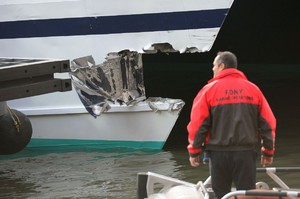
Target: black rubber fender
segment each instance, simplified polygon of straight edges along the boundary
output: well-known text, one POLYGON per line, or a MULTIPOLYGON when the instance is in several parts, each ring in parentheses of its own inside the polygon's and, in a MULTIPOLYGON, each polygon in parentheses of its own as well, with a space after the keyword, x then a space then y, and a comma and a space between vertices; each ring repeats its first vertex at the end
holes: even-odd
POLYGON ((19 111, 14 109, 9 109, 9 111, 7 111, 2 115, 0 117, 0 155, 4 155, 13 154, 18 152, 24 149, 30 141, 32 136, 32 127, 31 123, 29 119, 26 115, 19 111), (15 122, 17 122, 17 127, 15 123, 15 122), (14 119, 12 117, 13 115, 14 119))

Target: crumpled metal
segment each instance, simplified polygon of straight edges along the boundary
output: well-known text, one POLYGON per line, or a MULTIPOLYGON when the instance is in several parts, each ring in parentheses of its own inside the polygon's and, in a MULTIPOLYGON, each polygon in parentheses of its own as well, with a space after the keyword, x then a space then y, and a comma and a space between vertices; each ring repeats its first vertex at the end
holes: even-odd
POLYGON ((178 111, 178 115, 184 106, 185 104, 185 102, 183 100, 179 99, 163 98, 159 97, 148 97, 146 101, 151 109, 156 112, 164 110, 166 110, 166 109, 170 112, 179 110, 178 111), (169 107, 165 107, 166 104, 169 107))
POLYGON ((101 64, 96 64, 92 56, 88 56, 75 59, 71 62, 71 70, 70 74, 75 89, 81 101, 89 113, 96 118, 98 116, 102 113, 108 111, 110 108, 110 103, 127 104, 125 105, 133 104, 146 99, 143 75, 142 59, 142 55, 134 51, 130 51, 126 50, 121 52, 108 54, 105 62, 101 64))

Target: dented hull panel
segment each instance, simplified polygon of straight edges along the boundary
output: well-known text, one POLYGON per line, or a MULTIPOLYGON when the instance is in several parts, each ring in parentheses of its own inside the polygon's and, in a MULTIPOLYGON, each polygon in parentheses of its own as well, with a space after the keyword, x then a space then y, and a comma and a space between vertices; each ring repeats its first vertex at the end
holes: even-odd
POLYGON ((219 28, 213 28, 209 29, 180 30, 176 31, 162 31, 139 33, 104 35, 88 35, 78 36, 31 38, 9 39, 0 39, 0 45, 5 47, 4 50, 0 50, 1 56, 4 57, 18 57, 41 58, 47 58, 68 59, 72 60, 87 55, 92 55, 97 63, 104 62, 108 53, 113 52, 117 52, 128 49, 128 50, 135 51, 142 53, 149 50, 151 54, 154 49, 152 45, 159 43, 168 43, 172 45, 172 48, 183 53, 189 48, 195 47, 199 51, 209 51, 212 46, 219 28), (45 50, 39 50, 41 49, 47 49, 45 50))

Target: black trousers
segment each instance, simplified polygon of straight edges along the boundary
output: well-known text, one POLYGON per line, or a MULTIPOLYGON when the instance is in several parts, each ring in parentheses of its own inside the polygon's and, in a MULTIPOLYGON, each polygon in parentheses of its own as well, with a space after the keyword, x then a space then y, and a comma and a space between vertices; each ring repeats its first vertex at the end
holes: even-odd
POLYGON ((212 185, 216 198, 220 199, 226 194, 231 191, 232 182, 238 190, 244 190, 255 189, 256 179, 256 163, 257 153, 251 149, 247 151, 209 151, 210 159, 210 169, 211 175, 212 185))

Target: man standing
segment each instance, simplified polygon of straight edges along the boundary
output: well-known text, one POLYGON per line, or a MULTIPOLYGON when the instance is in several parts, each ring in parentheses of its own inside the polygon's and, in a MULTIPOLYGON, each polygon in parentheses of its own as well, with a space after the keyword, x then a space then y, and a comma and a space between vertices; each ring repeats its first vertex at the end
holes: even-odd
POLYGON ((187 148, 190 156, 189 160, 192 166, 196 167, 200 165, 199 155, 205 149, 209 154, 210 159, 212 187, 217 198, 221 198, 231 190, 232 182, 238 190, 244 190, 255 189, 256 177, 256 150, 259 139, 261 139, 261 150, 262 154, 260 163, 264 166, 268 166, 272 164, 275 144, 275 138, 276 120, 268 103, 261 91, 256 85, 248 81, 246 77, 241 71, 237 70, 237 58, 233 53, 226 51, 224 52, 219 52, 213 62, 213 70, 214 76, 198 93, 193 102, 190 121, 187 127, 189 144, 187 148))

